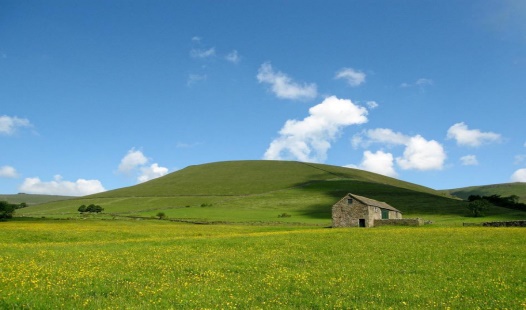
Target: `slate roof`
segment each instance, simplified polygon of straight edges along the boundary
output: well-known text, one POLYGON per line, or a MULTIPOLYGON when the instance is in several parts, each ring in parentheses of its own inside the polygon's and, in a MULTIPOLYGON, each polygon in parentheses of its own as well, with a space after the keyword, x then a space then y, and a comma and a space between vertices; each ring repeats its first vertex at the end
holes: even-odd
POLYGON ((389 210, 398 212, 402 212, 395 208, 384 202, 379 201, 365 197, 349 193, 348 192, 347 196, 351 197, 367 205, 389 210))

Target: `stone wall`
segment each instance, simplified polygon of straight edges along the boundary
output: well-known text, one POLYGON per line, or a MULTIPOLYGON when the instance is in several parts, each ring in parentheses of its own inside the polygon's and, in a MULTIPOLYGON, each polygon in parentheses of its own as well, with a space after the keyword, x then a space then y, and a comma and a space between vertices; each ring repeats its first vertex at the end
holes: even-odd
POLYGON ((346 196, 337 203, 332 207, 332 227, 359 227, 359 219, 365 219, 366 223, 366 228, 372 225, 371 219, 369 218, 368 207, 355 199, 353 199, 350 205, 346 196))
POLYGON ((486 222, 482 223, 482 226, 491 227, 526 227, 526 220, 520 220, 518 221, 513 221, 493 222, 486 222))
POLYGON ((415 218, 415 219, 377 219, 374 220, 374 225, 375 227, 384 226, 423 226, 424 224, 424 220, 419 218, 415 218))

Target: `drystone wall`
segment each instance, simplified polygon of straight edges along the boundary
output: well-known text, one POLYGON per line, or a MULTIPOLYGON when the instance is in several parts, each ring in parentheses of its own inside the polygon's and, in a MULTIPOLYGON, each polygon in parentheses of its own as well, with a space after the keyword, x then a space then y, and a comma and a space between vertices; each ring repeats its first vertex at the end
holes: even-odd
POLYGON ((486 222, 482 223, 482 226, 491 227, 526 227, 526 220, 520 220, 518 221, 513 221, 493 222, 486 222))
POLYGON ((384 226, 420 226, 424 225, 424 220, 420 218, 417 218, 413 219, 375 219, 374 221, 374 225, 375 227, 384 226))

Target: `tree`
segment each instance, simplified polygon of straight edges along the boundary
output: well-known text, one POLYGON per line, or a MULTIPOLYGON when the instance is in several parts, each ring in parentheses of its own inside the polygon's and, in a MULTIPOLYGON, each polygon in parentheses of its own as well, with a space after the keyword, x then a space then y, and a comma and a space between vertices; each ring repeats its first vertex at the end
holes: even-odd
POLYGON ((165 218, 166 218, 166 214, 163 212, 159 212, 155 215, 160 219, 158 220, 161 220, 165 218))
POLYGON ((8 219, 12 218, 14 213, 17 206, 18 205, 11 204, 5 201, 0 201, 0 219, 8 219))
POLYGON ((484 199, 477 199, 479 200, 474 200, 469 203, 467 207, 471 212, 471 214, 475 217, 483 217, 484 215, 484 211, 485 211, 492 205, 488 200, 484 199))
POLYGON ((88 205, 90 206, 81 205, 78 209, 78 211, 82 213, 86 212, 93 213, 93 212, 98 213, 104 211, 104 208, 98 205, 92 204, 88 205))

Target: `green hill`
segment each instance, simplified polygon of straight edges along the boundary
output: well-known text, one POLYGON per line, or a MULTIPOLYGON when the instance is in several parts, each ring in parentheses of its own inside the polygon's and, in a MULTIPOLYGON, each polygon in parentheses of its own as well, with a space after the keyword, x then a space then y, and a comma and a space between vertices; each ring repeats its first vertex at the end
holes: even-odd
MULTIPOLYGON (((191 166, 154 180, 133 186, 68 200, 48 203, 19 210, 17 216, 78 217, 77 208, 83 204, 97 204, 103 206, 105 214, 115 217, 130 216, 153 217, 159 212, 163 212, 171 219, 199 222, 225 221, 230 222, 293 222, 326 225, 331 223, 331 206, 344 195, 349 192, 387 202, 402 211, 405 217, 421 217, 446 221, 466 216, 465 202, 429 188, 361 170, 328 165, 286 161, 230 161, 191 166)), ((525 215, 495 208, 488 213, 492 216, 516 218, 525 215)))
POLYGON ((467 199, 471 195, 489 196, 494 195, 499 195, 503 197, 514 195, 518 196, 521 203, 526 203, 526 183, 516 182, 518 183, 511 183, 497 184, 481 186, 474 186, 462 188, 445 190, 443 192, 453 195, 462 199, 467 199))
POLYGON ((9 203, 16 204, 25 203, 29 205, 39 204, 56 201, 68 199, 73 198, 70 196, 46 195, 32 194, 18 193, 20 194, 0 195, 0 201, 6 201, 9 203))

